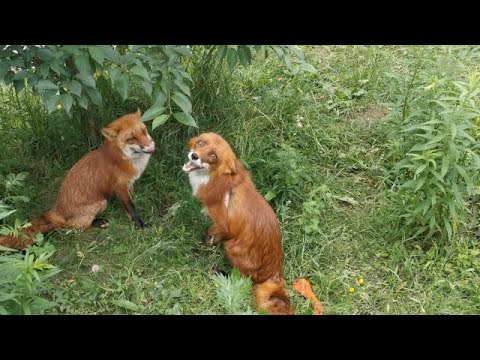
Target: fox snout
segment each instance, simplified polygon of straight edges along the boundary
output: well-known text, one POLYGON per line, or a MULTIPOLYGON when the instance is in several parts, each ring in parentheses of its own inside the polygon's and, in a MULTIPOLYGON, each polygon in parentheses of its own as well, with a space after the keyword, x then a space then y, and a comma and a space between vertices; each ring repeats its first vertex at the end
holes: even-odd
POLYGON ((154 152, 156 148, 155 147, 155 143, 152 141, 149 145, 145 146, 142 147, 142 151, 145 153, 146 153, 150 154, 154 152))
POLYGON ((147 145, 143 146, 139 144, 135 144, 135 145, 129 147, 133 153, 137 154, 141 153, 150 154, 154 152, 155 150, 155 145, 153 141, 147 145))

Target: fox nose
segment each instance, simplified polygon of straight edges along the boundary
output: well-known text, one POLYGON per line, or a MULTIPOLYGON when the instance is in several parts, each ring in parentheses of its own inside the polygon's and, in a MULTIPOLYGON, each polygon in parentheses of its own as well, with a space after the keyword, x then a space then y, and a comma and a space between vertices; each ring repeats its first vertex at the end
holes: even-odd
POLYGON ((196 153, 192 153, 191 156, 192 160, 198 160, 198 155, 196 153))

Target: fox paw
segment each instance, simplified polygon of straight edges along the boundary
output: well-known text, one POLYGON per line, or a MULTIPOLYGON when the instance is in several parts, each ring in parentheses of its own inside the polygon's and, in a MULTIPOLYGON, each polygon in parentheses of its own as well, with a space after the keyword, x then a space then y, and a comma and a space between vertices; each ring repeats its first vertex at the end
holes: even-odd
POLYGON ((102 229, 105 229, 109 227, 109 223, 107 219, 104 219, 98 218, 93 220, 92 225, 94 227, 102 229))
POLYGON ((217 266, 213 266, 209 271, 208 274, 211 275, 216 275, 214 274, 222 275, 226 277, 230 276, 229 275, 226 271, 222 269, 217 266))
POLYGON ((136 223, 136 225, 139 229, 143 229, 148 228, 153 226, 153 224, 146 222, 139 222, 141 223, 136 223))
POLYGON ((203 239, 203 243, 206 245, 211 246, 214 244, 215 236, 216 235, 210 235, 206 234, 208 235, 203 239))

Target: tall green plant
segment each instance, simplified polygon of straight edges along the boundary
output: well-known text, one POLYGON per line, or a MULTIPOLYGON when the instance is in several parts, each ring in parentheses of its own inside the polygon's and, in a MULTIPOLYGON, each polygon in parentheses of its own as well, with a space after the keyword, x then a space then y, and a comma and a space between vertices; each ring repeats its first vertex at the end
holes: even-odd
POLYGON ((406 157, 393 168, 400 190, 399 194, 404 205, 402 217, 405 221, 403 229, 415 238, 422 234, 426 238, 439 237, 452 239, 459 230, 460 224, 465 220, 466 214, 465 198, 472 194, 480 168, 480 159, 478 155, 479 142, 471 136, 472 120, 480 116, 479 102, 480 98, 480 75, 477 71, 466 73, 462 66, 461 48, 457 51, 447 48, 426 61, 424 66, 418 70, 418 86, 414 89, 410 87, 411 97, 405 99, 402 113, 405 117, 402 125, 403 145, 406 157))
MULTIPOLYGON (((42 245, 43 236, 39 233, 34 240, 42 246, 33 248, 29 246, 24 254, 16 252, 11 249, 0 246, 0 314, 39 314, 56 305, 41 296, 45 288, 45 280, 61 271, 47 261, 54 253, 52 245, 42 245)), ((25 177, 25 173, 19 174, 9 174, 5 176, 0 176, 0 183, 4 188, 4 194, 0 193, 0 220, 4 221, 4 219, 12 215, 16 210, 12 209, 9 204, 18 200, 28 201, 28 198, 17 195, 25 177)), ((21 223, 17 217, 13 226, 5 224, 0 225, 0 235, 6 235, 21 236, 20 229, 26 225, 21 223)))

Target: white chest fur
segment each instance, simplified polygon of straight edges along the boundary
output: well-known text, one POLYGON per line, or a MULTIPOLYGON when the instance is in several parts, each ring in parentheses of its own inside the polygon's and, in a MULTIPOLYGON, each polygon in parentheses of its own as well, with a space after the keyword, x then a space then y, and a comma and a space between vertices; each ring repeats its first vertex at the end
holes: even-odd
POLYGON ((209 180, 209 176, 208 169, 200 169, 192 171, 188 173, 191 186, 192 187, 193 195, 196 196, 199 188, 202 184, 203 185, 207 184, 209 180))
POLYGON ((137 170, 137 172, 136 176, 132 179, 132 183, 138 179, 142 174, 145 170, 147 166, 151 156, 151 154, 143 153, 142 153, 129 159, 133 164, 137 170))

